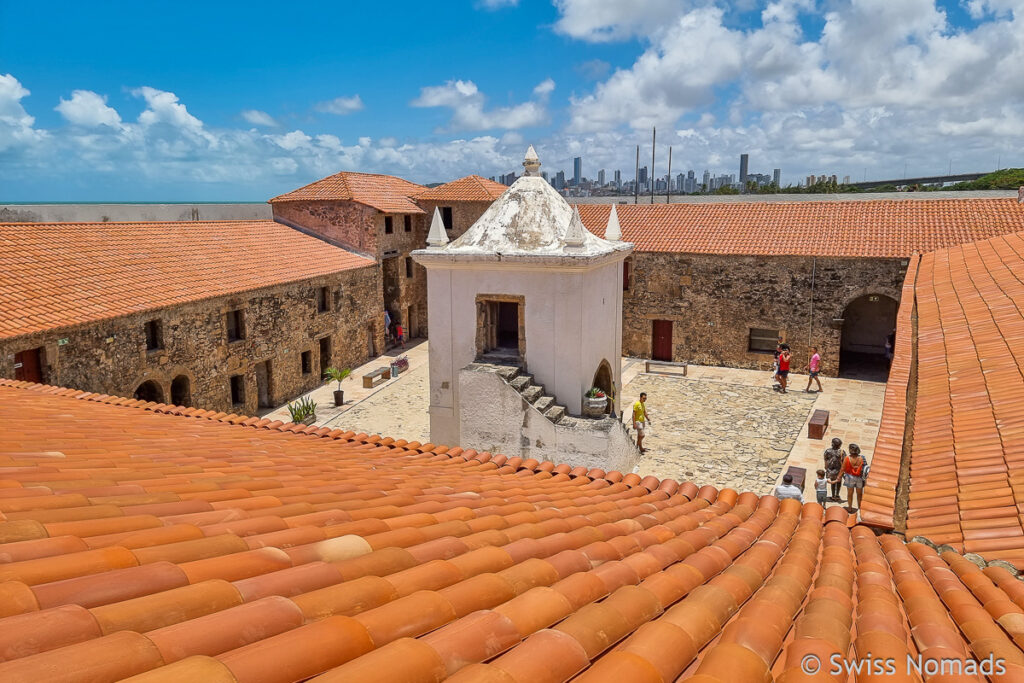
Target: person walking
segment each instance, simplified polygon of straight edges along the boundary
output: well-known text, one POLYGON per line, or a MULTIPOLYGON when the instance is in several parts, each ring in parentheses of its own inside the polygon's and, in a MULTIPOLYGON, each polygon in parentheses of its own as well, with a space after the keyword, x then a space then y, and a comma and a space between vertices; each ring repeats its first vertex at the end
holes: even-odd
POLYGON ((847 510, 852 512, 860 508, 862 501, 864 484, 867 473, 867 467, 865 459, 861 455, 859 445, 850 443, 849 454, 843 462, 843 483, 847 488, 847 510), (856 491, 857 507, 853 507, 853 500, 856 491))
POLYGON ((792 358, 788 344, 782 344, 780 347, 780 353, 778 361, 778 369, 776 374, 776 378, 779 383, 781 393, 787 393, 786 390, 791 361, 792 358))
POLYGON ((840 474, 846 455, 842 448, 842 440, 838 438, 833 438, 831 442, 831 448, 825 450, 824 454, 825 468, 827 478, 831 488, 831 495, 830 499, 834 502, 841 502, 839 494, 841 485, 840 478, 840 474))
POLYGON ((395 328, 395 332, 397 341, 404 350, 405 347, 404 331, 400 322, 396 321, 395 328))
POLYGON ((648 415, 646 406, 647 394, 643 391, 637 400, 633 405, 632 417, 633 421, 633 426, 637 433, 636 440, 638 449, 641 453, 645 453, 646 449, 642 446, 646 428, 651 423, 648 415))
POLYGON ((809 372, 809 376, 807 386, 804 392, 809 393, 812 381, 817 383, 819 393, 823 391, 819 376, 821 359, 817 347, 811 347, 812 354, 808 362, 807 368, 809 372))
POLYGON ((789 474, 785 474, 781 484, 776 487, 774 493, 775 497, 781 500, 788 498, 792 498, 798 500, 802 505, 803 501, 803 493, 800 488, 793 484, 793 477, 789 474))

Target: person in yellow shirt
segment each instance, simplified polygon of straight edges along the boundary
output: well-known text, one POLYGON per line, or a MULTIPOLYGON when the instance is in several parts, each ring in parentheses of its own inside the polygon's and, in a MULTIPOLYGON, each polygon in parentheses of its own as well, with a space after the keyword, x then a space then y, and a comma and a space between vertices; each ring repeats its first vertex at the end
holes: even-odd
POLYGON ((637 433, 636 441, 638 449, 642 453, 646 452, 642 445, 646 428, 650 422, 645 403, 648 395, 645 392, 640 394, 639 398, 633 405, 633 426, 637 433))

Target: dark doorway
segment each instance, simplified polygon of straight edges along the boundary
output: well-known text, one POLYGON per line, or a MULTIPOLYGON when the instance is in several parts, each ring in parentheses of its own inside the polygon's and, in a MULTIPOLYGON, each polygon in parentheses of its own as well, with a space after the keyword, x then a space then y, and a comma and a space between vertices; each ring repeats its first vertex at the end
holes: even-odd
POLYGON ((322 380, 331 364, 331 341, 330 337, 324 337, 319 340, 320 377, 322 380))
POLYGON ((382 264, 383 286, 383 293, 384 307, 391 314, 393 325, 397 319, 397 314, 402 312, 399 301, 401 291, 400 279, 401 259, 397 257, 393 257, 383 259, 382 264))
POLYGON ((888 376, 889 360, 885 341, 895 328, 898 304, 893 298, 880 294, 868 294, 855 299, 844 309, 841 335, 839 377, 875 381, 886 381, 888 376))
POLYGON ((666 320, 652 320, 652 360, 673 361, 672 344, 672 321, 666 320))
POLYGON ((593 380, 592 386, 602 390, 609 399, 605 412, 609 414, 612 410, 614 401, 614 394, 611 369, 607 360, 602 360, 596 373, 593 380))
POLYGON ((23 351, 15 353, 15 379, 18 380, 36 383, 43 383, 43 377, 42 369, 44 358, 44 349, 42 347, 23 351))
POLYGON ((171 403, 174 405, 187 407, 191 406, 190 388, 190 381, 188 377, 183 375, 179 375, 173 379, 171 386, 171 403))
POLYGON ((496 344, 497 348, 519 350, 519 306, 517 302, 510 302, 500 301, 498 305, 498 310, 496 344))
POLYGON ((163 403, 164 399, 163 391, 159 384, 152 380, 148 380, 139 385, 134 394, 135 399, 148 402, 163 403))
POLYGON ((259 408, 266 408, 273 407, 272 398, 273 398, 272 383, 272 370, 271 361, 267 360, 257 364, 255 368, 256 381, 257 385, 258 405, 259 408))

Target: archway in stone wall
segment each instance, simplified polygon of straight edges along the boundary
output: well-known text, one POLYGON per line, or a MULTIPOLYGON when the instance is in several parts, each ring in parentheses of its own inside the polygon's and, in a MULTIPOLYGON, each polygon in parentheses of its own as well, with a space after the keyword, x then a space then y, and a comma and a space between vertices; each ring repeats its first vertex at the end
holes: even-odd
POLYGON ((605 412, 610 413, 613 407, 614 397, 614 392, 612 374, 610 366, 607 360, 602 360, 593 378, 592 386, 601 389, 610 399, 605 412))
POLYGON ((840 344, 840 360, 839 373, 841 377, 884 382, 888 376, 889 358, 887 354, 887 339, 895 327, 898 305, 896 300, 884 294, 865 294, 849 302, 844 310, 840 344))
POLYGON ((188 377, 184 375, 179 375, 173 379, 171 386, 171 403, 174 405, 189 407, 191 406, 190 381, 188 377))
POLYGON ((163 390, 159 384, 153 380, 147 380, 140 384, 134 392, 134 398, 138 400, 159 403, 164 403, 164 395, 163 390))

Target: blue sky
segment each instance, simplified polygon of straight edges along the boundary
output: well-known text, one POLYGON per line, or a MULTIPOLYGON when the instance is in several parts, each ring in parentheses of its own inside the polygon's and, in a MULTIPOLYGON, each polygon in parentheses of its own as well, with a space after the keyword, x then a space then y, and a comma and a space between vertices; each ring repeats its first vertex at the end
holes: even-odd
POLYGON ((674 145, 674 170, 736 172, 738 153, 749 152, 753 172, 782 167, 784 184, 814 173, 877 177, 920 173, 989 170, 998 164, 1024 166, 1024 91, 1018 65, 1024 62, 1024 0, 786 0, 760 1, 596 0, 358 3, 28 3, 0 0, 0 201, 258 201, 342 169, 392 173, 420 182, 437 182, 473 172, 488 176, 516 169, 526 144, 535 143, 547 170, 570 169, 572 156, 583 155, 585 176, 602 167, 632 176, 634 144, 648 145, 651 125, 659 126, 659 172, 663 172, 668 143, 674 145))

